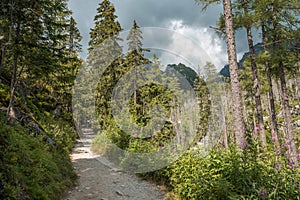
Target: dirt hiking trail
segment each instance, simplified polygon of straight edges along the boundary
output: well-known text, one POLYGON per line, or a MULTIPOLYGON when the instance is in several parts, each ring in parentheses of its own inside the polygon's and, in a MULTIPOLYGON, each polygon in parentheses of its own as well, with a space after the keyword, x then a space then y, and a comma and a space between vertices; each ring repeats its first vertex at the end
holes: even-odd
POLYGON ((68 193, 64 200, 84 200, 88 199, 97 200, 163 200, 165 195, 165 194, 159 187, 142 180, 135 175, 123 171, 115 166, 105 158, 93 154, 90 149, 92 140, 96 135, 89 129, 84 129, 83 134, 72 152, 71 157, 74 169, 78 176, 78 181, 77 186, 70 191, 68 193))

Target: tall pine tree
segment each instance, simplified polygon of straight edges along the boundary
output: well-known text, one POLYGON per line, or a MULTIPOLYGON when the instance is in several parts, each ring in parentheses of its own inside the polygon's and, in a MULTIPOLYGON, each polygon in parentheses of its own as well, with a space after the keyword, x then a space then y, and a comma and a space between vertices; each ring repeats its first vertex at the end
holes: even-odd
POLYGON ((143 51, 147 51, 147 50, 142 48, 142 39, 143 39, 141 30, 136 21, 137 20, 133 20, 133 25, 127 37, 128 51, 129 52, 126 57, 126 61, 125 61, 128 68, 134 70, 134 90, 134 104, 138 103, 137 102, 137 72, 138 74, 136 67, 149 63, 149 60, 144 56, 143 51))
MULTIPOLYGON (((6 74, 11 74, 10 99, 8 104, 7 121, 13 123, 15 119, 14 111, 16 91, 18 90, 18 94, 22 94, 21 96, 26 106, 26 96, 30 96, 37 101, 49 98, 49 91, 37 97, 36 93, 47 90, 45 86, 50 79, 63 71, 64 65, 68 59, 68 55, 66 51, 66 45, 68 34, 68 24, 67 20, 71 13, 68 9, 66 0, 59 1, 55 0, 45 1, 40 0, 34 1, 28 1, 8 0, 1 3, 1 27, 4 32, 4 37, 1 43, 2 50, 1 57, 1 71, 6 74)), ((43 103, 39 102, 42 107, 44 107, 43 103)), ((49 107, 53 106, 48 103, 49 107)))
POLYGON ((91 30, 90 34, 89 49, 89 55, 88 60, 92 63, 94 63, 91 70, 93 74, 93 70, 98 70, 94 68, 100 69, 100 71, 105 69, 104 73, 101 75, 96 92, 96 100, 97 112, 99 116, 100 124, 104 127, 110 123, 111 114, 111 110, 110 101, 112 93, 114 87, 121 75, 123 70, 121 66, 122 66, 123 61, 121 57, 122 53, 122 48, 117 42, 121 40, 118 35, 122 29, 119 22, 117 20, 118 17, 115 14, 115 8, 113 4, 108 0, 103 0, 99 5, 97 9, 97 13, 94 19, 95 25, 91 30), (111 59, 112 54, 120 56, 107 66, 107 60, 111 59), (98 45, 104 50, 102 51, 97 51, 98 45), (106 47, 103 45, 107 45, 106 47))
MULTIPOLYGON (((228 58, 230 69, 230 78, 233 104, 233 108, 234 126, 236 143, 240 148, 244 148, 246 144, 246 139, 245 126, 243 118, 242 106, 242 102, 240 86, 238 70, 237 56, 236 51, 235 37, 233 19, 231 1, 229 0, 222 0, 223 6, 225 26, 226 39, 227 47, 228 58)), ((220 1, 218 0, 213 0, 209 1, 201 0, 195 0, 205 5, 204 6, 203 9, 206 9, 210 4, 215 3, 220 1)))

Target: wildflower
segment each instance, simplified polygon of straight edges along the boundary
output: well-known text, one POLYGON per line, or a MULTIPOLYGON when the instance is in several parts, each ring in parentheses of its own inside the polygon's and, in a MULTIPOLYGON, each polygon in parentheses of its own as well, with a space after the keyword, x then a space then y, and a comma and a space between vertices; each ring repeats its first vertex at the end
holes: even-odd
POLYGON ((175 147, 173 150, 173 153, 177 153, 177 149, 175 147))
POLYGON ((278 155, 280 151, 279 148, 277 148, 274 153, 277 155, 278 155))
POLYGON ((285 148, 285 144, 282 144, 281 148, 282 150, 283 152, 285 148))
POLYGON ((290 141, 289 139, 286 139, 286 143, 287 145, 291 142, 290 141))
POLYGON ((295 163, 292 161, 290 161, 289 164, 291 166, 293 166, 295 163))
POLYGON ((259 192, 260 195, 265 197, 266 195, 267 197, 267 191, 265 189, 261 189, 259 192))
POLYGON ((292 161, 291 160, 288 164, 291 170, 292 168, 292 171, 295 167, 295 163, 292 161))
POLYGON ((275 169, 280 170, 280 166, 277 162, 277 164, 275 164, 274 168, 275 166, 275 169))
POLYGON ((133 133, 133 137, 136 137, 134 138, 138 137, 138 135, 136 131, 134 129, 133 133))
POLYGON ((290 153, 288 150, 285 152, 285 156, 288 156, 290 153))
POLYGON ((242 141, 240 144, 240 148, 244 150, 248 147, 248 142, 246 141, 242 141))

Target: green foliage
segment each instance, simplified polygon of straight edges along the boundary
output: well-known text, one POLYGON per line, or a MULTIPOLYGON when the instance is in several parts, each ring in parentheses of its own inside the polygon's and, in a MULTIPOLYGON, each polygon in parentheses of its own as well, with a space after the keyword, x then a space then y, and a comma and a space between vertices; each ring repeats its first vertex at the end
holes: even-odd
POLYGON ((9 86, 5 84, 0 83, 0 97, 1 95, 0 102, 0 107, 4 106, 8 106, 6 104, 9 100, 9 86))
POLYGON ((73 184, 75 178, 69 157, 69 153, 73 147, 76 136, 72 123, 71 106, 71 91, 78 66, 82 63, 77 54, 81 49, 80 41, 81 37, 74 20, 71 16, 71 12, 68 8, 66 0, 33 1, 5 0, 0 3, 1 48, 0 61, 0 106, 1 110, 0 125, 0 199, 60 199, 67 188, 73 184), (9 108, 14 108, 22 115, 16 116, 16 124, 8 127, 4 122, 4 116, 2 116, 2 107, 7 107, 9 103, 9 108), (55 140, 56 147, 44 141, 46 135, 48 140, 55 140), (38 129, 41 136, 33 131, 38 129), (13 74, 15 78, 10 79, 13 74))
POLYGON ((2 183, 5 191, 0 191, 0 195, 5 199, 61 199, 64 192, 68 187, 72 186, 75 178, 76 177, 72 170, 72 166, 67 152, 59 148, 54 147, 44 143, 40 137, 35 138, 27 133, 24 128, 16 126, 14 127, 7 126, 1 117, 0 126, 0 159, 0 167, 1 185, 2 183))
POLYGON ((119 23, 119 22, 115 20, 118 18, 115 14, 115 8, 113 4, 108 0, 104 0, 104 1, 100 3, 98 8, 97 9, 97 13, 95 17, 94 18, 95 23, 95 27, 91 29, 90 35, 91 39, 89 42, 89 51, 91 51, 105 40, 111 37, 116 36, 117 36, 122 29, 119 23))
POLYGON ((118 132, 112 132, 108 130, 105 130, 100 134, 96 136, 93 140, 92 144, 91 149, 93 152, 103 156, 109 157, 111 162, 112 161, 115 163, 119 163, 121 162, 120 157, 124 154, 117 149, 115 145, 116 145, 120 148, 124 147, 121 145, 127 145, 128 143, 126 140, 126 136, 124 135, 121 136, 118 132), (117 143, 113 143, 114 140, 117 143))
POLYGON ((74 146, 74 142, 78 136, 74 127, 70 122, 63 120, 58 120, 54 118, 56 117, 50 116, 45 116, 40 120, 41 124, 47 133, 49 133, 49 137, 53 139, 66 153, 70 153, 74 146))
MULTIPOLYGON (((154 172, 144 174, 140 176, 168 185, 175 198, 182 199, 299 199, 299 193, 298 189, 300 180, 299 169, 289 162, 286 156, 286 145, 278 154, 274 154, 270 144, 269 151, 258 152, 257 139, 252 133, 255 114, 250 66, 248 57, 250 53, 246 53, 240 62, 239 68, 243 68, 240 78, 243 91, 245 120, 249 135, 250 147, 243 151, 232 147, 228 149, 215 149, 206 156, 200 156, 200 151, 190 150, 170 166, 154 172)), ((100 79, 96 94, 96 103, 100 124, 103 130, 93 143, 93 151, 106 155, 124 166, 132 166, 132 162, 138 165, 148 165, 147 161, 142 163, 138 156, 133 160, 130 153, 124 155, 119 153, 114 145, 128 152, 147 153, 156 151, 168 143, 176 134, 174 126, 169 120, 162 129, 154 133, 151 138, 143 139, 137 138, 144 132, 132 130, 132 133, 126 133, 118 127, 112 116, 110 103, 112 90, 122 75, 131 70, 137 74, 133 69, 139 65, 145 65, 143 69, 150 68, 154 75, 160 73, 158 57, 154 56, 152 66, 143 53, 142 40, 142 34, 135 20, 128 36, 129 53, 125 56, 121 56, 121 49, 118 43, 118 37, 113 39, 121 58, 109 66, 100 79)), ((265 65, 268 60, 272 65, 272 74, 277 75, 276 66, 280 60, 289 71, 298 73, 290 75, 296 77, 299 72, 298 54, 295 50, 299 44, 291 41, 299 38, 299 27, 295 30, 295 19, 291 10, 284 12, 284 8, 289 8, 294 1, 235 1, 233 5, 234 29, 238 29, 242 27, 258 28, 264 24, 267 30, 268 46, 272 51, 264 52, 261 42, 253 48, 258 66, 258 73, 261 91, 263 99, 264 117, 268 116, 267 92, 270 87, 266 79, 265 65), (244 4, 248 2, 249 10, 244 10, 244 4), (275 43, 280 43, 277 50, 275 43), (275 22, 272 15, 279 21, 275 22)), ((206 77, 197 77, 195 72, 181 64, 177 65, 169 65, 167 69, 171 67, 183 74, 194 88, 200 105, 200 119, 199 132, 196 137, 196 142, 208 132, 210 119, 219 117, 212 114, 211 109, 216 107, 221 108, 220 113, 224 115, 225 125, 225 130, 212 130, 212 134, 219 131, 225 134, 227 142, 234 142, 233 127, 233 100, 229 94, 229 84, 221 83, 214 67, 209 63, 205 68, 206 77), (225 89, 220 98, 216 98, 213 93, 225 89)), ((171 118, 178 119, 176 107, 178 102, 172 102, 174 95, 164 87, 156 83, 146 84, 138 88, 137 76, 132 76, 128 82, 134 82, 133 86, 136 90, 129 101, 130 116, 125 116, 140 126, 142 130, 151 121, 149 112, 153 106, 159 104, 165 109, 171 118)), ((113 4, 106 0, 100 4, 95 20, 95 26, 91 31, 90 51, 110 37, 115 36, 121 31, 113 4)), ((105 52, 100 52, 96 56, 90 53, 90 61, 98 63, 97 56, 106 58, 110 56, 105 52)), ((196 0, 206 8, 209 4, 222 2, 218 0, 196 0)), ((218 23, 218 31, 224 34, 225 18, 221 17, 218 23)), ((161 77, 177 87, 175 77, 161 77)), ((266 130, 268 142, 271 143, 271 134, 266 120, 266 130)), ((220 72, 229 76, 229 64, 220 72)), ((292 95, 297 96, 298 87, 294 86, 292 95)), ((279 123, 283 124, 283 115, 278 115, 279 123)), ((276 109, 280 108, 280 101, 276 101, 276 109)), ((280 143, 284 141, 282 130, 280 143)), ((129 85, 124 84, 125 92, 129 85)), ((299 102, 295 97, 295 106, 299 102)), ((188 123, 182 122, 183 128, 188 123)), ((295 115, 294 120, 300 119, 295 115)), ((280 99, 280 94, 276 100, 280 99)))
MULTIPOLYGON (((61 105, 63 110, 67 110, 70 108, 71 96, 71 89, 75 76, 76 71, 81 61, 77 55, 81 48, 80 43, 81 37, 77 28, 75 20, 70 17, 71 13, 65 0, 59 1, 55 0, 43 1, 39 0, 35 1, 10 1, 6 0, 1 3, 0 8, 1 12, 0 17, 1 34, 3 34, 3 38, 0 42, 2 51, 1 54, 0 73, 8 86, 11 81, 14 83, 10 89, 13 93, 10 97, 12 101, 9 106, 14 108, 14 104, 26 105, 30 101, 39 109, 49 112, 61 105), (11 74, 15 75, 10 81, 11 74)), ((7 100, 1 96, 1 102, 7 100)), ((9 104, 5 102, 5 107, 9 104)))
POLYGON ((199 4, 203 5, 202 10, 203 11, 204 11, 212 4, 216 3, 220 3, 220 0, 195 0, 195 2, 197 2, 199 4))
MULTIPOLYGON (((100 3, 97 9, 97 13, 94 19, 94 26, 90 32, 91 39, 89 42, 89 51, 88 62, 93 64, 90 70, 93 74, 96 70, 104 71, 100 78, 100 81, 98 75, 96 80, 98 84, 95 93, 96 99, 95 103, 100 125, 104 127, 109 126, 109 122, 112 117, 110 105, 111 95, 114 87, 124 70, 121 66, 123 65, 123 61, 121 57, 117 58, 111 63, 107 63, 113 55, 122 56, 122 49, 118 42, 120 39, 118 35, 122 29, 117 19, 118 18, 115 14, 115 9, 113 4, 109 0, 105 0, 100 3), (100 45, 103 50, 102 51, 96 50, 100 45)), ((90 80, 85 80, 89 83, 93 84, 94 82, 90 80)), ((87 90, 84 87, 83 90, 87 90)), ((84 108, 82 108, 82 109, 84 113, 84 108)), ((87 99, 90 97, 86 97, 87 99)))
POLYGON ((127 37, 128 43, 128 50, 130 51, 134 51, 134 50, 138 52, 142 52, 143 51, 142 44, 143 46, 141 39, 142 41, 142 32, 135 19, 133 22, 133 25, 127 37))
POLYGON ((187 152, 179 159, 171 165, 159 171, 143 174, 142 176, 156 181, 160 183, 166 183, 171 193, 179 199, 269 199, 298 199, 299 195, 298 187, 300 182, 299 169, 294 166, 283 154, 277 156, 272 152, 266 154, 256 153, 255 149, 248 149, 244 151, 236 150, 234 146, 229 149, 214 150, 206 156, 200 156, 199 151, 191 150, 187 152))

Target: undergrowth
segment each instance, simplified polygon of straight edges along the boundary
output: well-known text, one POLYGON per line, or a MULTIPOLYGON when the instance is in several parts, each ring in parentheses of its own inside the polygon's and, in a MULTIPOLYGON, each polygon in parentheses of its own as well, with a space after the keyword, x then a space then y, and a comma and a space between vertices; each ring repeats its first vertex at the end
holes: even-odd
POLYGON ((54 146, 44 142, 41 137, 35 137, 27 132, 26 129, 20 126, 9 126, 4 123, 4 117, 0 117, 0 187, 0 199, 44 199, 46 200, 61 199, 67 188, 71 187, 74 183, 76 176, 72 169, 72 165, 69 156, 69 151, 72 147, 74 143, 74 134, 71 128, 63 122, 55 122, 54 119, 49 118, 48 121, 43 121, 45 128, 58 145, 54 146), (50 120, 52 125, 50 127, 50 120))
POLYGON ((289 162, 282 151, 282 155, 277 155, 270 151, 267 153, 258 153, 251 149, 243 151, 236 150, 234 147, 230 149, 224 149, 211 151, 206 157, 199 156, 199 152, 192 150, 187 152, 178 160, 171 165, 158 171, 144 174, 141 175, 161 183, 163 179, 169 189, 169 199, 184 199, 192 200, 225 199, 223 200, 237 199, 300 199, 300 179, 299 168, 293 163, 289 162))

